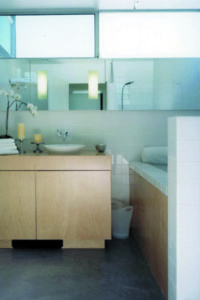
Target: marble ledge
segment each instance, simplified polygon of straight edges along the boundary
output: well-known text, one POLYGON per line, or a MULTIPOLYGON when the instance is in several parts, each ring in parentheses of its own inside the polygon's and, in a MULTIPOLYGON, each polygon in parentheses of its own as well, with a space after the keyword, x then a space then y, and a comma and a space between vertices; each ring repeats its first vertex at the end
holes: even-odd
POLYGON ((130 162, 129 167, 154 186, 167 196, 168 196, 168 177, 167 166, 158 165, 154 165, 140 162, 137 162, 133 161, 135 162, 130 162))

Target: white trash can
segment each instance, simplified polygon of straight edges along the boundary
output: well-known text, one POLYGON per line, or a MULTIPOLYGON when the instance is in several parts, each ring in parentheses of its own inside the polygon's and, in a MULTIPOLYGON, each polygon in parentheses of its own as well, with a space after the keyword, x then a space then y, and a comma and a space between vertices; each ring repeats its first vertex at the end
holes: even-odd
POLYGON ((112 199, 112 233, 113 237, 120 239, 125 239, 129 237, 129 230, 132 216, 133 212, 133 206, 128 205, 126 202, 120 200, 114 199, 112 199))

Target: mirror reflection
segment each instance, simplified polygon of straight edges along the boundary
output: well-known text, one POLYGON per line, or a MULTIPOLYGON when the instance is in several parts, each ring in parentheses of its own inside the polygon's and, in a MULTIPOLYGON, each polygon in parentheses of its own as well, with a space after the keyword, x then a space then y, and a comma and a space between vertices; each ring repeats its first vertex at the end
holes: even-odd
POLYGON ((89 97, 88 84, 69 84, 69 110, 106 110, 106 104, 107 106, 106 97, 106 84, 99 84, 98 87, 97 98, 95 99, 90 99, 89 97))
MULTIPOLYGON (((12 89, 16 93, 20 94, 23 101, 29 102, 38 107, 38 110, 58 111, 77 110, 185 110, 200 109, 200 58, 166 58, 144 59, 54 59, 44 59, 4 59, 0 60, 0 89, 8 90, 12 89), (98 71, 98 99, 89 99, 88 94, 88 72, 92 70, 98 71), (39 94, 39 88, 40 84, 38 74, 43 71, 46 75, 46 91, 42 98, 39 94)), ((0 94, 0 110, 6 110, 6 99, 0 94)), ((23 105, 20 109, 24 109, 23 105)))

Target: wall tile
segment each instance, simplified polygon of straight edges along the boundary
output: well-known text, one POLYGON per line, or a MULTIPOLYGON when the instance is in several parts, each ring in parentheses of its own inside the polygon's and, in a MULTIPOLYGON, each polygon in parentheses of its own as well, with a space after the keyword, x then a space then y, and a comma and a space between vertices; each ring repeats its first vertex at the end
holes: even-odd
POLYGON ((179 279, 179 287, 177 290, 177 298, 175 298, 179 300, 186 299, 196 300, 200 299, 200 294, 199 281, 200 277, 199 274, 200 266, 199 251, 199 247, 195 247, 192 245, 187 244, 184 248, 180 247, 177 252, 177 257, 179 258, 177 264, 177 276, 179 279), (194 259, 194 258, 198 258, 199 259, 194 259))
POLYGON ((192 205, 184 205, 178 204, 177 209, 177 223, 178 221, 177 234, 178 242, 180 241, 181 242, 181 246, 188 246, 188 245, 196 247, 198 244, 200 247, 200 234, 197 234, 195 228, 200 228, 200 215, 199 210, 200 212, 200 206, 199 204, 194 206, 192 205))
POLYGON ((200 237, 199 233, 200 223, 200 188, 199 184, 200 172, 200 117, 178 117, 175 124, 174 118, 169 120, 169 137, 168 137, 170 153, 169 159, 168 190, 169 190, 168 197, 169 235, 169 246, 168 250, 169 260, 169 295, 175 300, 200 299, 200 288, 199 284, 200 276, 200 261, 199 257, 200 245, 200 237), (173 269, 175 265, 176 269, 176 296, 174 296, 173 269))
POLYGON ((178 154, 177 160, 179 161, 188 162, 200 162, 200 139, 179 139, 177 142, 177 156, 178 154))
POLYGON ((192 159, 192 155, 191 158, 191 162, 187 161, 188 162, 179 162, 178 158, 177 161, 177 182, 178 186, 179 184, 182 185, 195 183, 199 184, 200 172, 200 163, 199 161, 195 162, 192 159))
POLYGON ((195 207, 200 210, 200 194, 199 183, 195 182, 196 183, 191 182, 193 183, 185 183, 184 185, 184 189, 182 188, 182 184, 179 184, 176 189, 179 201, 179 203, 178 205, 190 206, 195 207))
POLYGON ((177 128, 177 132, 178 138, 185 139, 199 139, 199 133, 200 121, 198 117, 188 117, 187 119, 183 117, 178 117, 180 118, 176 121, 178 122, 177 128))

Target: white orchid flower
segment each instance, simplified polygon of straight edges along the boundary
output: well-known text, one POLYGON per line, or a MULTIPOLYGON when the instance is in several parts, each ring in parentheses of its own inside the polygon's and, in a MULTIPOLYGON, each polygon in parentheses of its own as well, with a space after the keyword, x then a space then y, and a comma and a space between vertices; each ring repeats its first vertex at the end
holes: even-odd
POLYGON ((20 100, 21 99, 21 95, 19 94, 14 94, 13 97, 15 100, 20 100))
POLYGON ((19 110, 21 106, 21 105, 25 105, 31 113, 33 117, 34 116, 37 114, 37 107, 30 103, 27 103, 21 100, 21 95, 19 94, 15 94, 13 90, 9 90, 8 92, 2 89, 0 89, 0 95, 3 95, 7 97, 7 109, 5 127, 6 125, 6 131, 5 135, 7 138, 8 134, 8 127, 9 111, 13 104, 16 103, 16 110, 19 110), (13 99, 10 101, 9 97, 13 99))
POLYGON ((27 107, 30 111, 31 110, 34 108, 34 105, 30 103, 27 103, 27 107))
POLYGON ((32 116, 36 116, 37 114, 37 110, 35 109, 31 111, 32 116))
POLYGON ((35 116, 37 113, 37 107, 30 103, 29 104, 28 102, 27 107, 30 111, 33 116, 35 116))

